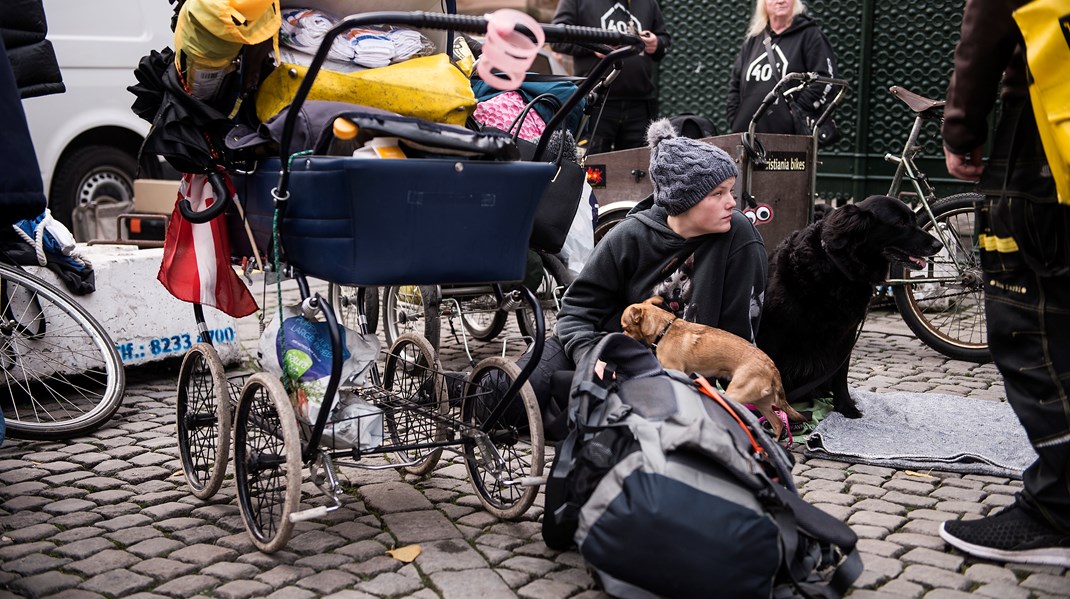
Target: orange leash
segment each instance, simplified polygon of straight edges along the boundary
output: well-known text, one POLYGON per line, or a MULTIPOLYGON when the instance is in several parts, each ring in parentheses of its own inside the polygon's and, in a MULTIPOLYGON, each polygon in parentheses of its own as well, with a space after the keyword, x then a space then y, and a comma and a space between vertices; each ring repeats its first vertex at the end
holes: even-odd
POLYGON ((739 425, 741 429, 745 432, 755 453, 763 457, 767 454, 764 449, 754 438, 749 429, 732 408, 728 405, 725 400, 708 381, 706 378, 700 375, 696 375, 693 379, 699 386, 699 391, 711 398, 727 411, 739 425))

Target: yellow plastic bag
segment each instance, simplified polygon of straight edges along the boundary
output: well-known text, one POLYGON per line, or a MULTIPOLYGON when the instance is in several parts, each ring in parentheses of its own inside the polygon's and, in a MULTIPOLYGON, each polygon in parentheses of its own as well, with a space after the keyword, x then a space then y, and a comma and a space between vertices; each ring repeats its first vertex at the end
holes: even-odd
MULTIPOLYGON (((477 103, 469 81, 462 72, 450 63, 447 54, 438 54, 417 58, 389 66, 350 73, 341 73, 320 69, 308 99, 338 101, 369 106, 435 122, 463 125, 477 103)), ((256 111, 260 121, 265 122, 290 104, 308 68, 283 63, 261 85, 256 101, 256 111)))
POLYGON ((1029 88, 1033 107, 1043 145, 1056 185, 1059 204, 1070 205, 1070 76, 1070 0, 1035 0, 1012 13, 1026 41, 1028 66, 1033 80, 1029 88))

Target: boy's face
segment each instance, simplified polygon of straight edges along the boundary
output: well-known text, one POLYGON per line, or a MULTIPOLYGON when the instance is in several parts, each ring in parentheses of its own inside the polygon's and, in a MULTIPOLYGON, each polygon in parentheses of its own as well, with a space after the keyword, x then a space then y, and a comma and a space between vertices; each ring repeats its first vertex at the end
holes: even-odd
POLYGON ((683 214, 689 220, 692 227, 705 233, 723 233, 730 230, 732 214, 737 204, 732 192, 737 177, 730 177, 712 190, 697 204, 683 214))

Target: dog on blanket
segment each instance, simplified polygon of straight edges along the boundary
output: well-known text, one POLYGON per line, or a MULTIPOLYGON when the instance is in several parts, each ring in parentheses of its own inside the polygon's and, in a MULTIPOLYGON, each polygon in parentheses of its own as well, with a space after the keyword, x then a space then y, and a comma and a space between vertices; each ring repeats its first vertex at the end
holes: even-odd
POLYGON ((872 196, 860 202, 832 210, 820 220, 794 233, 778 245, 769 257, 768 280, 757 345, 776 362, 787 391, 812 386, 800 399, 825 396, 831 391, 835 410, 847 417, 861 416, 848 390, 848 366, 857 335, 876 288, 887 278, 890 262, 898 261, 915 270, 926 268, 926 259, 942 250, 942 243, 920 227, 916 215, 900 200, 885 196, 872 196))
POLYGON ((695 372, 707 377, 730 380, 725 394, 741 404, 753 404, 771 426, 774 438, 779 438, 784 427, 774 410, 774 406, 786 413, 791 422, 800 422, 807 419, 788 405, 777 367, 768 356, 752 344, 734 334, 712 327, 685 321, 663 308, 664 300, 658 295, 642 303, 632 304, 623 311, 621 322, 623 333, 653 347, 657 358, 664 367, 688 373, 695 372))

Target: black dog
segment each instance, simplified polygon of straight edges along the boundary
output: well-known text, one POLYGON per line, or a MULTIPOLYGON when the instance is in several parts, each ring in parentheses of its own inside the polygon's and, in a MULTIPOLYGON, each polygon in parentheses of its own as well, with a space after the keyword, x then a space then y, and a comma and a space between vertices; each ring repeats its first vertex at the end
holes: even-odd
POLYGON ((836 209, 814 224, 795 232, 776 247, 769 259, 769 279, 757 345, 772 358, 780 371, 785 389, 792 400, 825 395, 831 390, 835 409, 849 418, 861 415, 848 391, 847 378, 850 357, 858 330, 876 288, 888 275, 890 261, 900 261, 913 270, 925 268, 926 258, 942 250, 942 244, 918 226, 913 212, 900 200, 884 196, 872 196, 859 203, 836 209), (799 398, 792 397, 792 391, 822 378, 827 379, 799 398))

